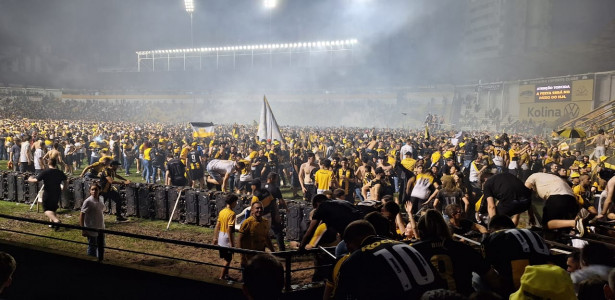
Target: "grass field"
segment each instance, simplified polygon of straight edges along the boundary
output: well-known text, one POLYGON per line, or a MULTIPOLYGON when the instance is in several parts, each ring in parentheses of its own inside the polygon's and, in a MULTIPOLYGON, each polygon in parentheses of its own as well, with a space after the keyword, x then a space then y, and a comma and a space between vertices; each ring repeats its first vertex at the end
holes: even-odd
MULTIPOLYGON (((149 255, 111 250, 107 250, 105 254, 105 261, 112 263, 156 271, 161 271, 171 275, 182 276, 197 279, 209 279, 216 278, 220 271, 219 267, 205 265, 158 257, 163 256, 220 264, 222 263, 217 250, 198 249, 193 247, 183 246, 132 238, 110 235, 106 235, 106 247, 146 253, 155 255, 149 255)), ((17 242, 64 253, 70 255, 85 256, 87 245, 78 243, 86 243, 87 239, 81 235, 81 231, 73 229, 62 229, 55 231, 45 225, 0 218, 0 239, 17 242)), ((115 223, 115 216, 105 215, 106 228, 110 230, 192 242, 210 244, 213 236, 213 228, 185 224, 173 222, 169 230, 166 230, 167 221, 144 219, 132 217, 129 222, 115 223)), ((35 207, 32 211, 29 204, 4 201, 0 201, 0 213, 13 216, 48 221, 42 212, 37 213, 35 207)), ((60 208, 57 212, 60 219, 64 224, 78 225, 79 211, 60 208)), ((292 284, 309 283, 312 271, 293 272, 292 284)), ((146 182, 136 172, 134 165, 130 171, 132 175, 125 177, 133 182, 142 183, 146 182)), ((300 258, 293 263, 293 268, 302 268, 312 266, 311 261, 300 258)), ((239 255, 235 255, 231 266, 239 268, 239 255)), ((231 270, 230 275, 236 278, 241 278, 239 271, 231 270)), ((7 161, 0 161, 0 170, 7 170, 7 161)), ((284 196, 287 197, 293 194, 287 189, 283 189, 284 196)), ((81 169, 74 171, 74 178, 80 175, 81 169)), ((124 172, 117 172, 123 176, 124 172)))

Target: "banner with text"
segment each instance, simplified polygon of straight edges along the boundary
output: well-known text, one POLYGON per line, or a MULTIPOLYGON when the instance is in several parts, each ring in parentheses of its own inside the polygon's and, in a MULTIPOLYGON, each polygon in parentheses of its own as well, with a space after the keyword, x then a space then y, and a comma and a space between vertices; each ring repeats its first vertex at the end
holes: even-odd
POLYGON ((571 76, 533 80, 521 81, 519 87, 519 93, 518 100, 520 105, 519 120, 531 120, 536 123, 547 122, 561 122, 576 118, 582 115, 590 112, 593 108, 593 94, 594 80, 585 75, 571 76))

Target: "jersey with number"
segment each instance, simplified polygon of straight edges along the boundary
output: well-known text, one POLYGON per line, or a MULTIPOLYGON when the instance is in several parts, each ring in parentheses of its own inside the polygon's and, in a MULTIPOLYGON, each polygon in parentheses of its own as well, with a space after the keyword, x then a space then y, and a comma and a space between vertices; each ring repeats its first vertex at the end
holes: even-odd
POLYGON ((446 285, 446 289, 456 291, 466 296, 474 292, 472 285, 472 272, 482 275, 489 271, 490 267, 482 257, 478 251, 466 244, 449 239, 445 240, 436 239, 423 241, 410 245, 414 248, 426 258, 435 268, 446 285))
POLYGON ((190 151, 187 155, 187 165, 190 170, 202 169, 200 152, 196 150, 192 150, 194 151, 190 151))
POLYGON ((493 161, 496 166, 504 166, 507 153, 506 150, 499 146, 495 146, 493 150, 493 161))
POLYGON ((537 265, 547 263, 550 253, 548 248, 542 237, 536 233, 527 229, 504 229, 492 233, 483 240, 483 250, 485 258, 494 268, 507 282, 509 289, 515 290, 519 288, 520 284, 520 279, 527 265, 537 265))
POLYGON ((340 267, 335 290, 334 299, 385 299, 389 300, 400 299, 418 299, 424 292, 442 287, 441 281, 432 265, 415 249, 404 243, 375 236, 366 238, 360 249, 352 253, 340 267))

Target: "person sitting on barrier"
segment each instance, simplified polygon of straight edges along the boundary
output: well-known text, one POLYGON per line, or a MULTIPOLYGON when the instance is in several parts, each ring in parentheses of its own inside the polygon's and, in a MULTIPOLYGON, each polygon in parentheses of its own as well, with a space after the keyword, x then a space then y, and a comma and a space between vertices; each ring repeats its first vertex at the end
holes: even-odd
MULTIPOLYGON (((230 194, 225 199, 225 208, 220 211, 214 231, 212 244, 224 247, 235 247, 235 238, 234 234, 235 230, 235 220, 236 216, 234 209, 237 204, 238 198, 235 194, 230 194)), ((230 250, 219 250, 220 257, 226 261, 218 279, 225 280, 234 280, 228 274, 230 263, 231 265, 233 253, 230 250)))
MULTIPOLYGON (((51 222, 57 223, 61 223, 56 214, 56 211, 59 207, 59 201, 61 196, 61 192, 68 187, 67 180, 67 176, 61 171, 57 169, 57 159, 50 159, 48 163, 48 168, 40 173, 36 177, 32 176, 28 178, 28 182, 35 183, 40 181, 44 182, 42 203, 43 203, 44 214, 49 218, 51 222)), ((53 227, 58 231, 59 227, 53 227)))
POLYGON ((109 157, 105 157, 102 162, 98 161, 84 168, 80 175, 82 177, 84 177, 92 179, 100 179, 100 173, 104 171, 109 165, 111 162, 111 158, 109 157))
POLYGON ((109 166, 101 173, 101 182, 102 188, 101 195, 106 199, 108 199, 116 203, 116 221, 120 222, 128 220, 121 214, 123 208, 122 201, 119 193, 113 184, 131 184, 130 180, 128 180, 117 174, 118 165, 122 165, 117 161, 112 161, 109 166), (124 181, 116 181, 115 178, 117 178, 124 181))
MULTIPOLYGON (((258 201, 251 204, 251 214, 241 225, 237 239, 239 248, 252 250, 263 251, 267 248, 273 252, 275 251, 272 243, 269 237, 270 225, 270 221, 264 218, 263 217, 263 207, 262 202, 258 201)), ((245 268, 249 259, 255 255, 252 254, 242 254, 241 263, 242 268, 245 268)))
MULTIPOLYGON (((90 196, 86 199, 84 201, 82 205, 79 217, 79 226, 97 229, 105 229, 104 218, 104 214, 105 206, 104 202, 99 198, 100 194, 100 185, 94 184, 90 186, 89 192, 90 196)), ((104 252, 104 234, 93 231, 83 230, 82 235, 88 239, 87 255, 97 257, 102 260, 104 252), (99 244, 103 247, 98 248, 99 244)))
POLYGON ((274 300, 279 299, 285 282, 284 277, 284 269, 278 260, 270 254, 264 253, 262 254, 258 254, 249 261, 244 270, 244 277, 243 292, 247 299, 252 300, 274 300))
POLYGON ((10 286, 13 280, 12 276, 15 271, 16 267, 16 262, 14 258, 9 254, 5 252, 0 252, 0 295, 4 290, 4 289, 10 286))

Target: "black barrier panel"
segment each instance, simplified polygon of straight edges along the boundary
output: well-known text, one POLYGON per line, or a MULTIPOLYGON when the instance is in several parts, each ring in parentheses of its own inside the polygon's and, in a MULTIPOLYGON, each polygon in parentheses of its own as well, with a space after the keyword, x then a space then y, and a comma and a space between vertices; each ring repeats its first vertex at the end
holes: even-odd
POLYGON ((228 195, 228 193, 223 193, 219 191, 215 191, 213 195, 215 202, 215 206, 216 208, 215 213, 216 219, 222 209, 224 209, 226 205, 225 200, 228 195))
MULTIPOLYGON (((34 202, 43 184, 42 182, 30 183, 32 182, 27 182, 27 202, 30 203, 34 202)), ((42 202, 42 199, 38 199, 41 200, 42 202)))
POLYGON ((309 214, 312 208, 308 205, 302 203, 290 202, 286 211, 286 239, 292 241, 297 241, 301 239, 307 230, 310 222, 309 214))
POLYGON ((84 179, 82 178, 75 178, 73 182, 73 192, 74 198, 73 209, 78 210, 80 210, 84 200, 85 200, 84 183, 84 179))
POLYGON ((25 203, 27 199, 26 198, 26 194, 27 188, 26 184, 27 174, 19 173, 16 178, 17 203, 18 202, 25 203))
POLYGON ((155 214, 156 219, 168 220, 168 188, 165 186, 158 186, 155 190, 154 194, 155 214))
POLYGON ((138 212, 137 190, 137 185, 132 183, 125 186, 125 191, 124 196, 125 194, 126 208, 126 215, 129 216, 137 216, 138 212))
POLYGON ((198 195, 198 199, 199 213, 198 224, 202 226, 210 226, 212 219, 212 213, 215 209, 215 202, 210 202, 210 196, 212 192, 203 190, 198 195))
POLYGON ((74 198, 74 194, 73 183, 74 179, 70 178, 67 181, 68 186, 62 191, 60 201, 60 207, 67 209, 75 207, 73 206, 74 198))
POLYGON ((13 202, 17 201, 17 189, 16 191, 17 185, 16 183, 17 179, 17 173, 9 173, 7 176, 7 195, 6 200, 9 201, 13 201, 13 202))
MULTIPOLYGON (((171 188, 168 192, 168 210, 169 214, 171 214, 175 205, 176 200, 178 199, 179 192, 176 188, 171 188)), ((175 211, 173 214, 172 220, 177 221, 181 220, 181 214, 184 210, 183 203, 185 201, 183 201, 180 196, 179 202, 175 211)))
POLYGON ((189 224, 197 224, 198 220, 198 196, 199 192, 193 189, 185 190, 185 222, 189 224))
POLYGON ((137 191, 138 207, 138 216, 142 218, 149 218, 153 215, 151 215, 152 210, 150 196, 150 186, 145 184, 141 185, 140 184, 137 191))
POLYGON ((240 214, 242 212, 248 207, 250 206, 252 198, 251 196, 239 196, 238 199, 239 197, 236 207, 235 205, 234 211, 236 214, 240 214))
POLYGON ((4 200, 6 195, 7 188, 6 181, 7 173, 5 172, 0 172, 0 199, 4 200))

